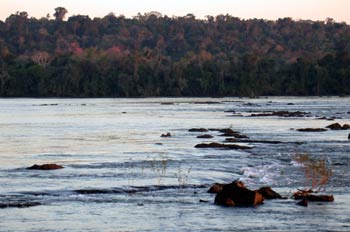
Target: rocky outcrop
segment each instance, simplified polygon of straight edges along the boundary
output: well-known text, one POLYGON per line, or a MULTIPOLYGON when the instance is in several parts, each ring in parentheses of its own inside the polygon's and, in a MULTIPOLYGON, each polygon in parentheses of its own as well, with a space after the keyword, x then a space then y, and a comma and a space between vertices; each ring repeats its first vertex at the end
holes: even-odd
POLYGON ((223 186, 222 191, 218 193, 217 194, 215 198, 215 204, 216 204, 229 207, 239 206, 240 207, 247 207, 256 206, 262 204, 263 204, 264 198, 259 192, 247 189, 246 187, 242 186, 237 182, 232 182, 231 184, 227 184, 223 186))
POLYGON ((205 139, 209 139, 213 138, 213 136, 208 134, 204 134, 206 135, 200 135, 196 137, 198 138, 205 139))
POLYGON ((332 130, 346 130, 350 129, 350 125, 348 124, 344 124, 342 125, 338 123, 333 123, 335 124, 332 124, 325 127, 328 128, 332 130))
POLYGON ((55 164, 48 164, 38 165, 36 164, 32 166, 27 168, 29 170, 55 170, 64 168, 63 166, 55 164))
POLYGON ((187 131, 191 132, 208 132, 208 129, 204 128, 192 128, 187 131))
POLYGON ((240 149, 244 150, 245 149, 251 149, 251 147, 239 145, 233 144, 224 144, 218 143, 212 142, 214 143, 204 143, 198 144, 194 147, 197 148, 209 148, 226 149, 231 150, 240 149))
POLYGON ((333 202, 334 200, 334 196, 332 195, 321 195, 313 194, 313 191, 311 190, 299 190, 293 194, 292 198, 293 198, 296 200, 301 200, 305 199, 308 201, 326 202, 333 202))
POLYGON ((284 111, 275 111, 271 112, 267 112, 252 114, 249 116, 254 117, 263 117, 270 116, 287 117, 304 117, 309 115, 310 113, 298 111, 294 112, 284 111))
POLYGON ((25 208, 41 205, 41 203, 39 202, 11 202, 9 203, 0 203, 0 208, 25 208))
POLYGON ((302 132, 323 132, 327 131, 327 129, 321 128, 300 128, 302 129, 297 129, 297 131, 302 132))

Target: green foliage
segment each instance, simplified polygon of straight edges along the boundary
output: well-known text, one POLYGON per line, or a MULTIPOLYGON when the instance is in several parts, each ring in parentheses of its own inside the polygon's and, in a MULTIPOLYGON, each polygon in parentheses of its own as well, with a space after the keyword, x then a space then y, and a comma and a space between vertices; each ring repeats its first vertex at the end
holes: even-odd
POLYGON ((294 21, 288 18, 271 21, 253 19, 244 21, 229 15, 209 16, 204 20, 196 19, 194 15, 189 14, 183 17, 169 17, 153 12, 130 19, 110 14, 102 18, 91 19, 87 16, 79 15, 73 16, 63 21, 67 11, 64 7, 57 7, 54 14, 55 19, 44 18, 40 19, 28 18, 27 12, 18 12, 8 17, 5 22, 0 22, 0 97, 126 97, 149 96, 244 96, 277 95, 350 95, 350 29, 349 25, 328 20, 327 23, 308 21, 294 21))

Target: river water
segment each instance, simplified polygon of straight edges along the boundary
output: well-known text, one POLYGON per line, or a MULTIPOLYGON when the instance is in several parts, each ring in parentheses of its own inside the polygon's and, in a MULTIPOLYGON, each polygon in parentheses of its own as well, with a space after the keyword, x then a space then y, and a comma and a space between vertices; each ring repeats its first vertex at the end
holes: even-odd
POLYGON ((135 99, 0 99, 0 206, 23 204, 39 204, 31 207, 0 207, 0 231, 198 231, 350 231, 350 142, 347 137, 350 131, 298 132, 298 128, 323 128, 332 123, 350 123, 350 98, 335 97, 311 98, 277 98, 251 99, 227 98, 157 98, 135 99), (308 207, 297 206, 295 201, 291 199, 265 201, 262 206, 248 208, 226 208, 214 204, 215 196, 206 192, 214 182, 226 183, 240 178, 251 190, 267 185, 288 198, 297 188, 308 188, 303 166, 295 160, 299 154, 306 154, 315 159, 324 159, 332 174, 327 184, 325 193, 334 195, 335 201, 331 203, 309 203, 308 207), (194 145, 204 142, 222 142, 226 139, 216 130, 203 133, 189 132, 189 128, 230 128, 248 136, 252 140, 269 140, 284 142, 278 144, 258 143, 252 142, 243 144, 253 147, 247 150, 196 149, 194 145), (281 110, 309 112, 305 117, 250 117, 252 113, 281 110), (50 171, 26 170, 29 165, 55 163, 63 165, 64 169, 50 171), (196 138, 202 134, 211 134, 215 138, 207 139, 196 138), (164 138, 159 136, 168 132, 173 136, 164 138), (336 118, 332 122, 321 117, 336 118))

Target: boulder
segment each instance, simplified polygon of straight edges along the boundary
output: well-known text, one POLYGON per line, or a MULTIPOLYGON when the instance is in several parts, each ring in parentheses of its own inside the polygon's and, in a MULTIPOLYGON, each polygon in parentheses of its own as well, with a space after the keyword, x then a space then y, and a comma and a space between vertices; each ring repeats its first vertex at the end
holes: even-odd
POLYGON ((350 129, 350 125, 348 124, 344 124, 342 125, 338 123, 334 123, 334 124, 329 125, 325 128, 328 128, 332 130, 348 130, 350 129))
POLYGON ((234 182, 230 184, 228 184, 223 186, 222 191, 218 193, 217 194, 215 198, 215 204, 231 207, 236 206, 245 207, 249 207, 258 205, 263 203, 264 199, 262 195, 259 192, 250 190, 245 187, 242 187, 238 182, 234 182))
POLYGON ((213 136, 208 134, 207 134, 203 135, 196 136, 198 137, 196 138, 207 139, 213 138, 213 136))
POLYGON ((333 123, 335 124, 332 124, 325 127, 328 128, 332 130, 342 130, 342 126, 338 123, 333 123))
POLYGON ((349 133, 348 138, 350 141, 350 135, 349 133))
POLYGON ((282 199, 282 196, 273 190, 272 191, 271 187, 262 187, 256 192, 258 192, 266 199, 282 199))
POLYGON ((343 130, 349 130, 350 129, 350 125, 348 124, 344 124, 342 127, 343 130))
POLYGON ((27 169, 32 170, 55 170, 64 168, 63 166, 55 164, 47 164, 39 165, 35 164, 32 166, 27 168, 27 169))
POLYGON ((165 134, 162 134, 161 137, 171 137, 172 136, 169 132, 165 134))

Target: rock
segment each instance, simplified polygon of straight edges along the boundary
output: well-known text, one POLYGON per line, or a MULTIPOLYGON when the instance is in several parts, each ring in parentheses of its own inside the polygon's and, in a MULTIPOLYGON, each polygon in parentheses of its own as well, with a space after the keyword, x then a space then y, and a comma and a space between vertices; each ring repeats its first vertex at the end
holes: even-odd
POLYGON ((338 123, 333 123, 335 124, 332 124, 325 127, 328 128, 332 130, 342 130, 342 126, 338 123))
POLYGON ((240 134, 239 132, 235 132, 231 133, 225 133, 220 135, 220 136, 227 137, 233 137, 242 139, 245 138, 249 138, 248 136, 240 134))
POLYGON ((27 169, 32 170, 55 170, 64 168, 63 166, 55 164, 48 164, 38 165, 36 164, 32 166, 27 168, 27 169))
POLYGON ((307 207, 308 205, 308 200, 304 198, 305 199, 303 199, 297 203, 297 205, 307 207))
POLYGON ((249 115, 252 117, 265 116, 270 116, 287 117, 304 117, 310 114, 310 113, 298 111, 294 112, 284 111, 275 111, 271 112, 266 112, 254 114, 249 115))
POLYGON ((350 129, 350 125, 348 124, 344 124, 342 127, 343 130, 349 130, 350 129))
POLYGON ((216 183, 212 185, 207 192, 210 193, 218 193, 222 191, 224 185, 227 185, 225 184, 216 183))
POLYGON ((169 132, 165 134, 162 134, 161 137, 171 137, 172 136, 169 132))
POLYGON ((297 129, 297 131, 302 132, 322 132, 327 131, 327 129, 321 128, 300 128, 302 129, 297 129))
MULTIPOLYGON (((247 143, 254 143, 271 144, 278 144, 285 143, 280 141, 266 140, 252 140, 246 139, 242 140, 244 139, 230 138, 226 138, 225 142, 230 142, 247 143)), ((290 142, 284 142, 286 143, 290 143, 290 142)), ((291 142, 291 144, 292 143, 294 142, 291 142)))
POLYGON ((208 132, 208 130, 204 128, 193 128, 188 130, 190 132, 208 132))
POLYGON ((327 202, 333 202, 334 200, 334 196, 332 195, 317 195, 309 194, 311 195, 307 195, 306 198, 309 201, 327 202))
POLYGON ((325 128, 328 128, 332 130, 348 130, 350 129, 350 125, 348 124, 344 124, 342 127, 342 125, 338 123, 334 123, 334 124, 329 125, 325 128))
POLYGON ((348 138, 350 141, 350 134, 349 132, 348 138))
POLYGON ((206 143, 198 144, 194 147, 197 148, 211 148, 228 149, 251 149, 251 147, 238 145, 232 144, 223 144, 212 142, 214 143, 204 144, 206 143))
POLYGON ((262 187, 256 192, 258 192, 266 199, 282 199, 282 196, 273 190, 272 191, 271 187, 262 187))
POLYGON ((241 187, 240 183, 234 182, 233 183, 225 185, 223 187, 222 191, 218 193, 217 194, 215 198, 215 204, 231 207, 235 206, 246 207, 255 206, 263 203, 264 199, 262 195, 259 193, 255 191, 250 190, 245 187, 241 187))
POLYGON ((207 200, 199 199, 199 202, 202 203, 208 203, 210 201, 207 200))
POLYGON ((334 200, 334 196, 332 195, 320 195, 310 194, 314 192, 311 190, 300 190, 293 194, 293 198, 296 200, 305 199, 309 201, 329 202, 333 202, 334 200))
POLYGON ((198 137, 196 138, 207 139, 213 138, 213 136, 208 134, 207 134, 203 135, 196 136, 198 137))
POLYGON ((41 203, 39 202, 12 202, 10 203, 0 203, 0 208, 25 208, 41 205, 41 203))

